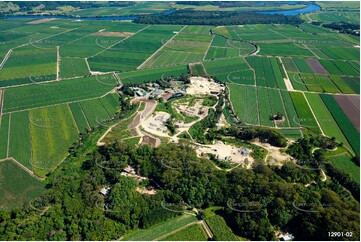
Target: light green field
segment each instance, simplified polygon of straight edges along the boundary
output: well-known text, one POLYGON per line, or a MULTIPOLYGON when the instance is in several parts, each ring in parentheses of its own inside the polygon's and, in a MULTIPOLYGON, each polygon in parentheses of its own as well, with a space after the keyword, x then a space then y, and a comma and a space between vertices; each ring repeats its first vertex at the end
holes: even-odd
POLYGON ((31 170, 32 168, 30 161, 31 155, 31 139, 29 129, 30 129, 29 114, 28 110, 23 112, 12 113, 10 117, 11 118, 10 127, 10 132, 9 153, 9 157, 12 157, 29 169, 31 170))
POLYGON ((200 224, 193 224, 177 232, 166 237, 161 239, 161 241, 207 241, 208 238, 207 237, 200 224))
POLYGON ((18 207, 25 203, 29 203, 33 199, 39 196, 45 189, 45 184, 30 175, 13 162, 9 160, 0 162, 0 210, 13 208, 18 207))
POLYGON ((337 167, 339 169, 350 174, 354 179, 356 182, 360 183, 360 167, 358 166, 352 161, 350 156, 346 154, 342 155, 340 155, 329 157, 328 157, 331 163, 337 167))
POLYGON ((335 137, 338 142, 342 142, 345 146, 351 149, 350 145, 337 124, 330 113, 329 112, 327 108, 318 94, 316 94, 306 93, 306 98, 307 98, 320 125, 323 131, 327 136, 331 137, 335 137))
POLYGON ((126 241, 147 241, 154 240, 169 233, 186 225, 193 222, 197 221, 197 217, 188 215, 184 215, 182 216, 173 218, 166 221, 153 226, 147 229, 143 230, 139 230, 124 236, 123 240, 126 241))
POLYGON ((67 58, 63 57, 62 59, 61 57, 60 68, 60 77, 63 78, 69 78, 83 76, 89 74, 89 71, 86 64, 84 59, 80 58, 67 58))
POLYGON ((237 115, 240 120, 250 124, 259 124, 258 103, 257 99, 256 88, 254 87, 246 87, 233 84, 229 84, 230 94, 231 101, 234 109, 235 114, 237 115))
POLYGON ((34 172, 40 176, 44 176, 59 164, 64 159, 68 152, 68 149, 77 138, 78 136, 78 131, 68 104, 64 104, 45 108, 30 110, 29 114, 31 141, 32 155, 31 162, 34 172))
POLYGON ((104 75, 100 76, 76 79, 37 85, 33 85, 18 87, 5 90, 4 107, 4 112, 8 112, 21 110, 68 102, 82 100, 101 96, 115 87, 116 81, 112 75, 104 75))

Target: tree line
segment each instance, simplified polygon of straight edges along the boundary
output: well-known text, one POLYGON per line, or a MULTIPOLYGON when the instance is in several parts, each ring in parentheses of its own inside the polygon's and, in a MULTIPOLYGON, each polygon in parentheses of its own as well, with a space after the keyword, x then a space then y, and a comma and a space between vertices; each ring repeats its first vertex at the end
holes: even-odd
POLYGON ((226 11, 206 11, 184 10, 180 10, 168 15, 147 15, 141 16, 133 22, 144 24, 169 24, 192 25, 223 25, 258 24, 291 24, 298 25, 304 22, 297 16, 289 16, 273 14, 263 14, 256 12, 248 12, 226 11))

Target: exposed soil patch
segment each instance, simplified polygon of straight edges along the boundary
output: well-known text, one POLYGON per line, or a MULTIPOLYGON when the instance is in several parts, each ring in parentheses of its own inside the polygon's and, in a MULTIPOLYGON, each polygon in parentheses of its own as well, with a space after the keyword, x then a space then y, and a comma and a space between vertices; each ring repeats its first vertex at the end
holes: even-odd
POLYGON ((44 18, 46 19, 41 19, 28 22, 25 24, 39 24, 51 21, 57 19, 55 18, 44 18))
POLYGON ((314 72, 318 74, 329 74, 329 72, 322 66, 320 62, 316 59, 308 58, 310 59, 306 59, 307 64, 311 67, 314 72))
POLYGON ((95 36, 99 36, 114 37, 128 37, 133 35, 135 33, 131 32, 108 32, 100 31, 102 32, 98 32, 91 35, 95 36))
POLYGON ((141 145, 149 145, 153 147, 156 147, 156 143, 157 143, 155 138, 151 137, 147 135, 146 135, 142 137, 142 140, 141 145))
POLYGON ((360 96, 353 96, 339 95, 335 95, 334 97, 336 101, 357 130, 360 132, 360 96))

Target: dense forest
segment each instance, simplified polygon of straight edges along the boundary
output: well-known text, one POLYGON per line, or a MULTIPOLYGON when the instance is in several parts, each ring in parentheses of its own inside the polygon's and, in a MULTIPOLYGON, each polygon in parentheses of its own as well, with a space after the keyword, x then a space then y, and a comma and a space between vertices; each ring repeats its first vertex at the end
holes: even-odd
POLYGON ((342 22, 334 22, 332 23, 326 24, 322 24, 322 27, 329 28, 335 30, 336 30, 341 33, 354 35, 356 36, 360 36, 360 32, 359 34, 360 29, 360 25, 350 23, 342 22))
MULTIPOLYGON (((251 240, 274 240, 274 230, 290 231, 299 240, 329 240, 328 231, 349 231, 353 233, 353 237, 341 239, 359 240, 359 207, 357 190, 350 192, 345 188, 354 189, 340 173, 329 163, 318 163, 318 167, 311 162, 309 164, 288 162, 281 167, 267 165, 262 161, 256 161, 251 169, 237 168, 229 172, 216 169, 210 160, 197 157, 195 150, 185 142, 177 144, 163 144, 156 148, 145 145, 138 147, 116 142, 98 148, 94 144, 104 130, 104 126, 98 129, 82 135, 79 143, 70 150, 71 155, 47 178, 46 192, 38 199, 17 209, 0 212, 0 240, 116 240, 131 230, 145 228, 180 214, 163 209, 162 204, 188 204, 200 210, 213 206, 221 206, 217 213, 224 218, 235 234, 251 240), (119 171, 129 165, 133 166, 138 174, 149 179, 138 182, 133 178, 124 176, 119 171), (152 186, 158 188, 155 195, 142 194, 136 191, 137 187, 152 186), (109 195, 105 196, 98 193, 104 187, 110 187, 109 195), (322 180, 320 168, 325 169, 329 176, 327 180, 322 180), (241 212, 251 208, 255 211, 250 213, 241 212)), ((337 146, 334 140, 319 136, 306 135, 288 148, 287 152, 300 160, 313 160, 324 159, 323 154, 327 149, 337 146), (318 152, 313 152, 316 146, 318 152)), ((275 137, 280 142, 279 146, 284 147, 282 136, 264 129, 250 129, 233 128, 220 130, 216 135, 232 136, 235 140, 246 141, 259 136, 266 142, 275 137)), ((122 112, 116 117, 121 118, 135 110, 135 106, 130 104, 128 98, 121 98, 122 112)), ((213 120, 217 115, 215 111, 204 127, 212 127, 213 120)), ((179 205, 174 205, 177 210, 182 209, 179 205)))
POLYGON ((180 10, 168 15, 154 15, 142 16, 133 21, 137 23, 148 24, 169 24, 192 25, 228 25, 251 24, 300 24, 303 22, 298 16, 272 15, 264 14, 253 12, 246 12, 224 11, 202 11, 184 10, 180 10))

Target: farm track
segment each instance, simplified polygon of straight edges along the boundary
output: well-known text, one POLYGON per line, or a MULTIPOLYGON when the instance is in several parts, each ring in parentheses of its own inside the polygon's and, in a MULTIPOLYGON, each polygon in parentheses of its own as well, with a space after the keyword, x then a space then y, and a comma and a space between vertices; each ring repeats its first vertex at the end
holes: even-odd
POLYGON ((61 48, 58 46, 56 46, 57 54, 57 65, 56 76, 56 80, 59 80, 60 70, 60 60, 61 62, 59 50, 61 48))
POLYGON ((72 28, 74 29, 70 29, 56 34, 40 39, 32 42, 30 42, 30 39, 28 43, 17 46, 12 49, 20 48, 26 46, 30 45, 34 46, 32 44, 33 42, 37 42, 45 40, 56 36, 61 35, 74 30, 79 29, 77 28, 72 28))
POLYGON ((303 96, 306 101, 309 108, 313 116, 313 117, 315 120, 320 130, 322 135, 325 135, 319 122, 315 114, 314 113, 314 112, 304 92, 302 92, 303 96))
POLYGON ((209 50, 213 42, 215 35, 214 36, 213 34, 212 39, 209 44, 206 51, 205 52, 203 59, 204 60, 205 60, 209 50))
POLYGON ((10 56, 10 55, 13 51, 13 49, 10 49, 7 53, 3 60, 2 61, 0 65, 0 70, 1 70, 10 56))
POLYGON ((2 116, 3 103, 4 97, 4 90, 0 89, 0 124, 1 126, 2 116))
POLYGON ((198 221, 193 221, 195 222, 192 222, 181 227, 166 234, 159 237, 155 239, 154 240, 154 241, 158 241, 163 239, 182 230, 192 225, 199 223, 198 221))
POLYGON ((132 35, 129 36, 123 39, 118 42, 115 43, 115 44, 108 46, 110 47, 105 48, 101 51, 91 56, 87 57, 87 59, 90 58, 94 57, 110 49, 116 45, 123 42, 124 41, 133 36, 144 30, 150 26, 151 25, 147 25, 147 26, 139 30, 132 35))
MULTIPOLYGON (((336 95, 336 96, 360 96, 359 94, 345 94, 345 93, 327 93, 327 92, 302 91, 302 90, 292 90, 292 92, 300 92, 300 93, 311 93, 311 94, 329 94, 329 95, 336 95)), ((261 88, 266 88, 266 89, 274 89, 274 90, 279 90, 280 91, 286 91, 285 89, 275 88, 274 87, 267 87, 267 86, 255 86, 255 85, 249 85, 249 84, 232 83, 233 85, 245 86, 245 87, 261 87, 261 88)), ((291 91, 291 90, 287 90, 287 91, 291 91)))
MULTIPOLYGON (((150 60, 160 51, 170 42, 180 33, 188 26, 186 25, 179 31, 173 36, 156 51, 150 56, 140 65, 135 69, 138 70, 142 69, 145 64, 150 60)), ((143 68, 146 69, 148 68, 143 68)))
POLYGON ((101 96, 90 98, 78 100, 68 102, 64 102, 60 103, 47 105, 31 108, 23 109, 9 112, 3 113, 6 114, 16 113, 18 112, 27 111, 36 109, 49 107, 61 105, 73 103, 85 101, 97 99, 101 98, 109 94, 110 93, 112 93, 112 90, 106 93, 101 95, 101 96))
POLYGON ((208 228, 208 224, 205 222, 203 221, 205 220, 201 220, 199 223, 202 227, 206 234, 208 238, 208 239, 212 239, 213 237, 213 235, 209 227, 208 228))

